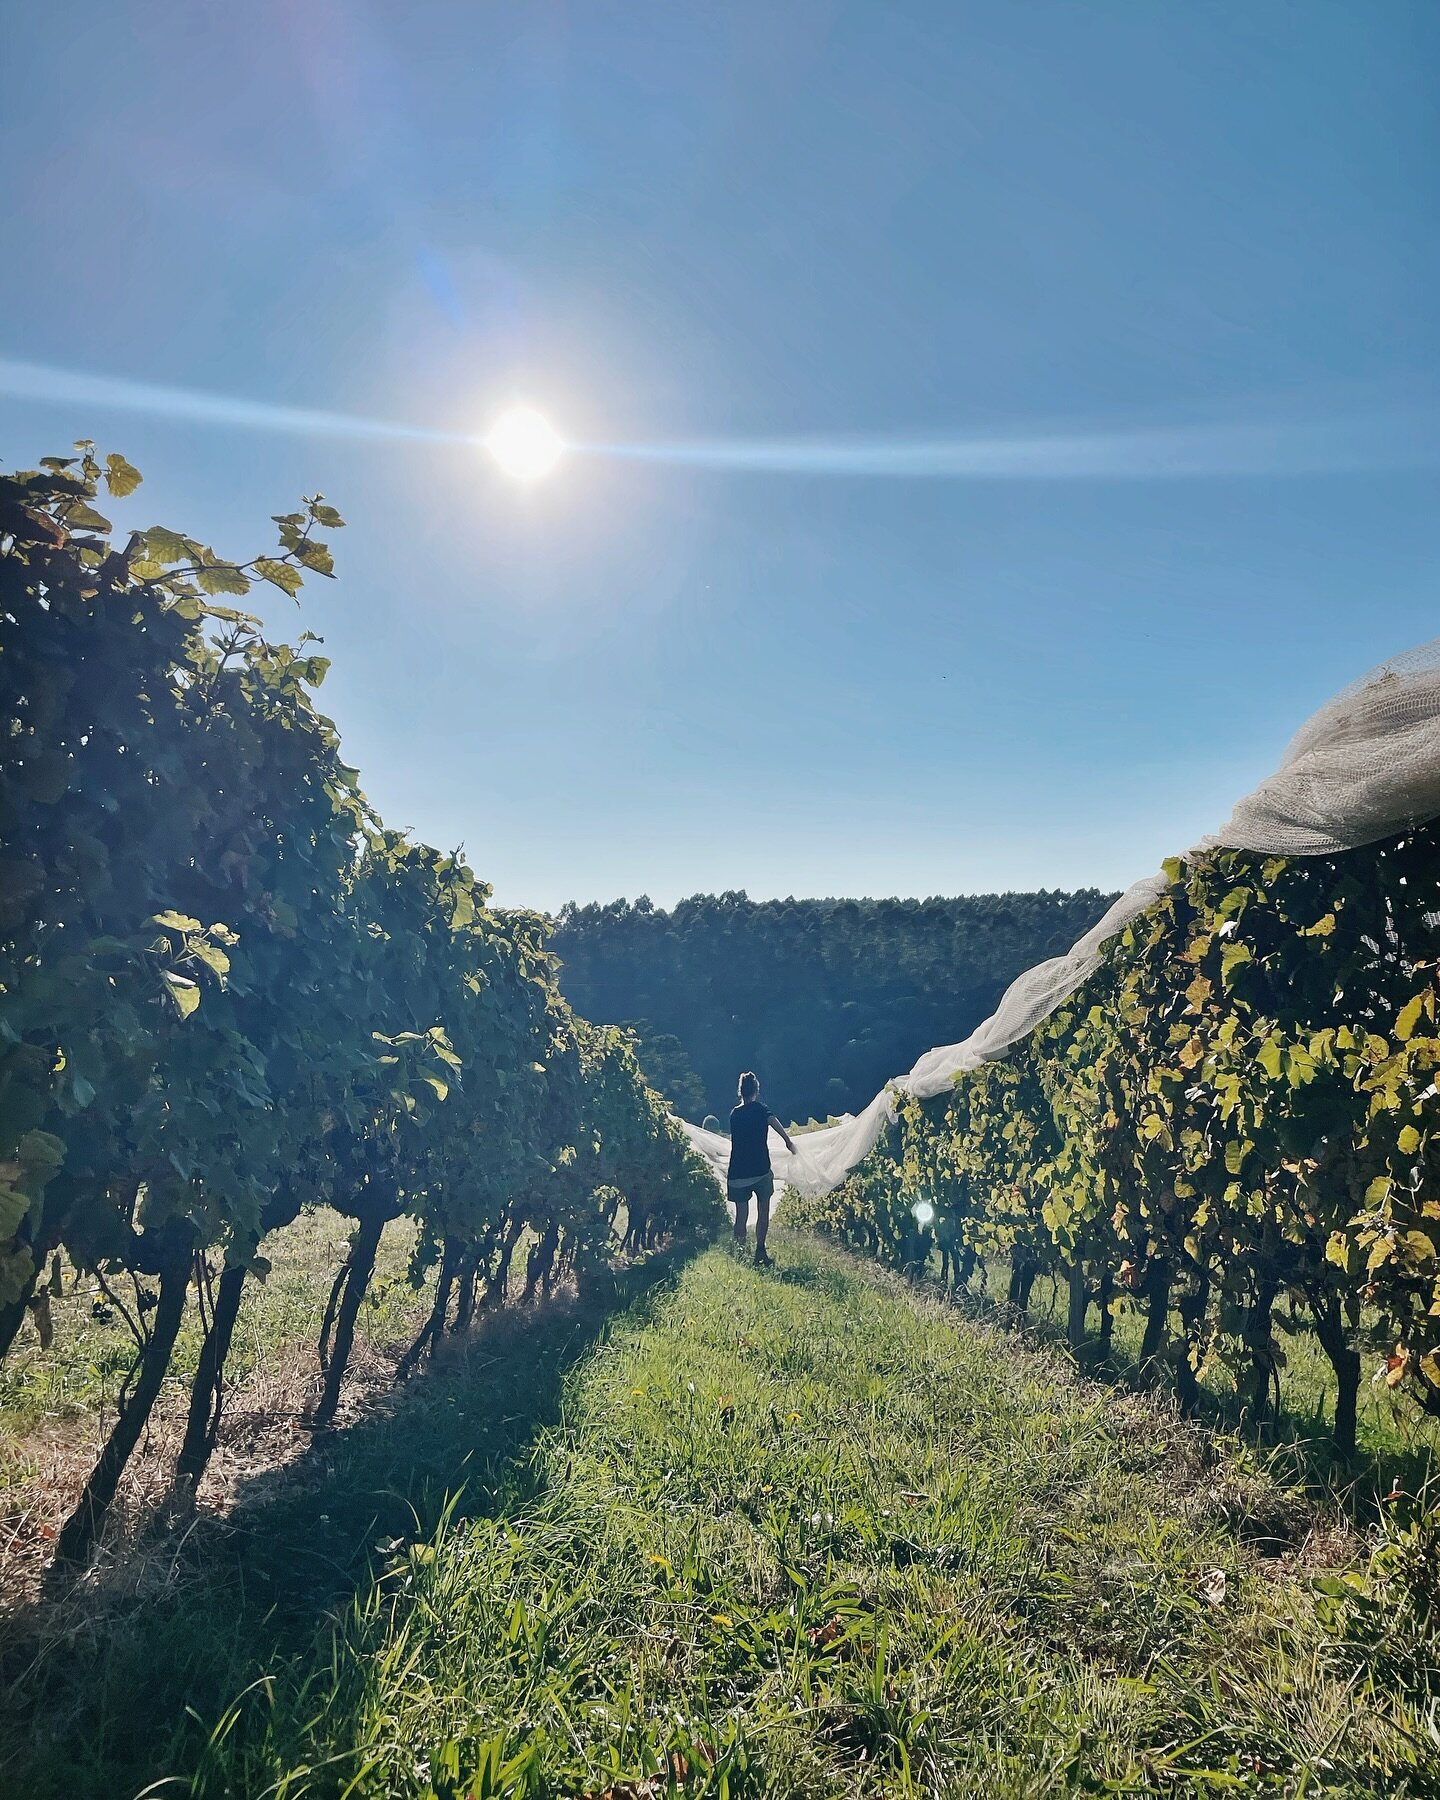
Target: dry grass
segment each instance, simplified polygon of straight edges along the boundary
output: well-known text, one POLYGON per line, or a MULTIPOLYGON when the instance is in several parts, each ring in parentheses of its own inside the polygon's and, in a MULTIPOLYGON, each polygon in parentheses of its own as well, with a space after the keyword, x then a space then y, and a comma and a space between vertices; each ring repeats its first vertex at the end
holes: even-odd
MULTIPOLYGON (((357 1344, 354 1377, 336 1425, 321 1434, 295 1428, 295 1419, 319 1387, 309 1335, 250 1372, 232 1398, 223 1444, 195 1508, 181 1514, 145 1513, 146 1501, 165 1501, 179 1415, 162 1419, 127 1491, 125 1512, 91 1571, 62 1591, 40 1592, 45 1551, 30 1551, 23 1592, 12 1586, 0 1625, 0 1675, 8 1700, 0 1719, 0 1795, 133 1794, 160 1759, 274 1659, 301 1652, 363 1581, 377 1546, 432 1526, 467 1482, 483 1493, 487 1472, 519 1452, 537 1424, 558 1402, 563 1371, 603 1324, 605 1304, 564 1285, 546 1302, 486 1312, 467 1338, 447 1340, 425 1374, 397 1389, 392 1374, 422 1305, 391 1306, 389 1323, 357 1344)), ((616 1305, 664 1275, 667 1253, 620 1264, 616 1305)), ((40 1522, 39 1504, 16 1489, 11 1502, 40 1522)), ((53 1420, 29 1437, 31 1451, 63 1428, 53 1420)), ((69 1474, 77 1485, 89 1460, 82 1454, 69 1474)))
MULTIPOLYGON (((198 1518, 224 1518, 248 1483, 297 1463, 312 1446, 312 1434, 303 1421, 319 1395, 322 1378, 314 1345, 330 1280, 344 1253, 344 1221, 317 1213, 276 1234, 264 1246, 274 1268, 266 1286, 252 1284, 241 1312, 220 1439, 193 1506, 179 1516, 168 1509, 172 1475, 183 1432, 200 1326, 193 1312, 146 1434, 126 1470, 93 1567, 41 1612, 62 1636, 72 1629, 71 1607, 92 1615, 112 1600, 126 1607, 175 1581, 198 1518)), ((113 1422, 118 1374, 129 1338, 119 1321, 104 1328, 106 1356, 94 1354, 93 1285, 78 1284, 54 1308, 56 1336, 48 1352, 32 1340, 8 1358, 0 1426, 0 1651, 17 1626, 28 1635, 59 1529, 76 1503, 113 1422)), ((402 1279, 414 1242, 414 1224, 400 1219, 387 1228, 372 1294, 362 1310, 336 1429, 391 1403, 395 1368, 429 1303, 402 1279)))

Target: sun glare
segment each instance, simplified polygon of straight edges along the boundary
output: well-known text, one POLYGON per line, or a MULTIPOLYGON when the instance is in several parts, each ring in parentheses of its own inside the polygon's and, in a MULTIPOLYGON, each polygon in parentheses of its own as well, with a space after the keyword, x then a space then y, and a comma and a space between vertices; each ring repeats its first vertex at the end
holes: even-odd
POLYGON ((483 440, 484 446, 503 473, 515 480, 528 482, 538 480, 551 473, 565 449, 564 442, 546 418, 534 408, 519 406, 502 413, 483 440))

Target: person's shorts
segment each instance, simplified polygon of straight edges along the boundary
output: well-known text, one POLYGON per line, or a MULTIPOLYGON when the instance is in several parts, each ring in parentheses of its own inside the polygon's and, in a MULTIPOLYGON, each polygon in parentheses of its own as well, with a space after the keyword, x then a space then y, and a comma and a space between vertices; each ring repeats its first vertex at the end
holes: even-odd
POLYGON ((758 1203, 768 1204, 774 1196, 774 1175, 767 1175, 746 1180, 727 1180, 727 1198, 738 1207, 748 1208, 750 1199, 754 1195, 758 1203))

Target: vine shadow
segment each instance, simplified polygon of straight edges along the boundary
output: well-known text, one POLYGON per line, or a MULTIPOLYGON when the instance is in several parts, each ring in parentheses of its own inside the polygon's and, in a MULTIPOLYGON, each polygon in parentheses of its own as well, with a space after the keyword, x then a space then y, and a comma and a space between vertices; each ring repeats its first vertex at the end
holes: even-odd
MULTIPOLYGON (((1382 1496, 1398 1490, 1414 1495, 1433 1489, 1440 1467, 1436 1446, 1419 1442, 1407 1447, 1362 1448, 1352 1462, 1340 1458, 1331 1443, 1329 1421, 1320 1413, 1299 1411, 1283 1402, 1277 1412, 1258 1428, 1238 1402, 1203 1386, 1190 1417, 1195 1424, 1239 1439, 1260 1456, 1284 1485, 1300 1487, 1337 1507, 1356 1524, 1372 1524, 1381 1514, 1382 1496)), ((1079 1349, 1071 1346, 1059 1312, 1059 1290, 1052 1277, 1050 1303, 1054 1317, 1039 1309, 1023 1310, 974 1288, 947 1288, 941 1284, 934 1262, 892 1271, 975 1321, 1020 1333, 1025 1340, 1060 1354, 1086 1378, 1116 1389, 1179 1401, 1173 1382, 1164 1369, 1150 1377, 1138 1359, 1113 1346, 1107 1355, 1098 1333, 1088 1328, 1079 1349)), ((872 1261, 847 1245, 850 1254, 872 1261)))
MULTIPOLYGON (((44 1600, 13 1621, 0 1670, 8 1700, 0 1736, 0 1791, 42 1800, 93 1792, 126 1795, 193 1766, 213 1727, 240 1693, 291 1666, 328 1655, 328 1637, 394 1544, 431 1538, 444 1518, 502 1517, 525 1505, 545 1479, 532 1450, 547 1427, 558 1421, 570 1372, 622 1318, 643 1323, 704 1242, 687 1240, 620 1271, 604 1296, 494 1314, 472 1337, 408 1383, 393 1405, 315 1435, 299 1459, 246 1480, 227 1514, 200 1514, 158 1546, 172 1558, 165 1579, 140 1582, 131 1596, 107 1594, 93 1621, 58 1635, 46 1627, 44 1600)), ((187 1791, 181 1778, 161 1792, 187 1791)))

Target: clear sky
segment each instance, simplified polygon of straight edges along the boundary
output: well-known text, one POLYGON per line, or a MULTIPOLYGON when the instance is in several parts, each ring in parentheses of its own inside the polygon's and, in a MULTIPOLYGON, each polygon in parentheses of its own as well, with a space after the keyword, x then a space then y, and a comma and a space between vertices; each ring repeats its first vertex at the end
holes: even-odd
POLYGON ((384 816, 448 847, 460 840, 507 904, 746 887, 753 895, 928 893, 1127 882, 1220 821, 1309 710, 1379 658, 1440 633, 1440 307, 1440 7, 1427 0, 1226 3, 920 0, 243 1, 81 0, 8 11, 0 137, 8 205, 0 267, 0 457, 14 467, 91 434, 147 475, 123 521, 173 524, 238 557, 265 547, 269 516, 317 486, 352 520, 335 544, 340 581, 263 603, 276 630, 319 629, 336 663, 322 695, 384 816), (160 394, 129 410, 91 377, 250 402, 323 411, 468 435, 523 398, 585 445, 691 447, 649 457, 580 451, 532 490, 509 485, 471 445, 252 425, 160 394))

